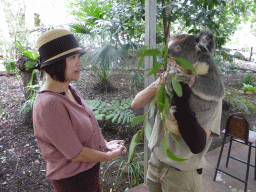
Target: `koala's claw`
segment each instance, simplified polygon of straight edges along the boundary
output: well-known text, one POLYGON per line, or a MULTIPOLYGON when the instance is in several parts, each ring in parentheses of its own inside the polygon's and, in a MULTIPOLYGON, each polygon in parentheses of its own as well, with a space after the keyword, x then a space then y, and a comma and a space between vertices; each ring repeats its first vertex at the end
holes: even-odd
POLYGON ((177 74, 176 75, 178 82, 181 82, 187 84, 190 82, 191 75, 188 75, 179 73, 177 74))

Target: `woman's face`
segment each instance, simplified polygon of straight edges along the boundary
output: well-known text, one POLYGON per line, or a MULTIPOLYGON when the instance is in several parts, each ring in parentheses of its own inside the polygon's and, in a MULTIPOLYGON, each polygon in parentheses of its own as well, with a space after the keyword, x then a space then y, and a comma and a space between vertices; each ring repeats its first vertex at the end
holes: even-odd
POLYGON ((66 66, 65 77, 67 81, 69 81, 78 80, 80 76, 80 69, 81 63, 80 58, 80 54, 75 54, 77 55, 73 55, 67 58, 66 59, 66 66))

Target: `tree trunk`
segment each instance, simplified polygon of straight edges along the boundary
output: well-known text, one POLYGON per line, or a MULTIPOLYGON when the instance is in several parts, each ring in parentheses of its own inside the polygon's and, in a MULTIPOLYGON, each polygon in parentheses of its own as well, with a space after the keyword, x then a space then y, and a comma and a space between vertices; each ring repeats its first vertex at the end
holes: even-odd
MULTIPOLYGON (((30 97, 32 93, 30 92, 32 91, 27 91, 27 89, 26 88, 31 78, 32 73, 30 72, 21 72, 22 82, 23 80, 24 92, 25 100, 28 100, 30 97)), ((26 114, 24 119, 23 120, 23 124, 25 125, 32 126, 33 124, 32 113, 32 109, 29 109, 31 110, 27 113, 26 114)), ((36 75, 34 75, 32 85, 33 85, 37 84, 36 75)))

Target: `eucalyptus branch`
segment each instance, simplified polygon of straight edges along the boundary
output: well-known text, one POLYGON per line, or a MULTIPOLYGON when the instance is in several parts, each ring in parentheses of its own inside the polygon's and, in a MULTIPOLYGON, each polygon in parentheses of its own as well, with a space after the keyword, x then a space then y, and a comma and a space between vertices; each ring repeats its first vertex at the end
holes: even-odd
POLYGON ((161 118, 162 123, 165 134, 163 142, 162 141, 163 154, 167 155, 169 158, 175 161, 185 161, 186 159, 177 156, 171 152, 168 148, 169 144, 167 139, 170 135, 174 141, 179 145, 180 145, 176 139, 171 131, 167 128, 166 123, 166 118, 171 115, 170 110, 170 99, 172 99, 172 94, 168 89, 166 93, 166 81, 167 77, 171 77, 171 83, 173 90, 180 98, 182 95, 182 88, 175 74, 171 70, 171 66, 167 71, 167 63, 168 59, 171 60, 176 61, 177 65, 186 70, 190 70, 193 74, 197 74, 194 68, 190 62, 183 58, 175 58, 168 55, 168 45, 166 44, 164 48, 163 52, 156 49, 151 49, 147 50, 147 47, 143 47, 138 55, 136 55, 140 57, 138 64, 138 70, 141 68, 143 60, 145 56, 153 56, 153 68, 149 69, 150 71, 147 76, 154 75, 158 72, 161 67, 164 67, 165 75, 161 86, 154 97, 148 110, 142 115, 138 116, 134 118, 131 124, 133 126, 139 123, 143 122, 143 126, 133 137, 130 145, 129 152, 129 161, 132 162, 136 147, 142 137, 142 133, 146 132, 145 133, 147 140, 149 140, 151 135, 152 129, 151 125, 148 120, 152 115, 152 111, 154 111, 153 106, 157 105, 158 112, 161 118), (165 58, 164 59, 163 63, 157 63, 157 56, 165 58))

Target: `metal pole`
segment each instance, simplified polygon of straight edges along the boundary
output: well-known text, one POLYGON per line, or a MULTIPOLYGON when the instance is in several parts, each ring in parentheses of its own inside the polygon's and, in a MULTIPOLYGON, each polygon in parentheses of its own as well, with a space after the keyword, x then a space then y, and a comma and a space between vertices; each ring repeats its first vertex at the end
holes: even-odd
MULTIPOLYGON (((157 1, 155 0, 146 0, 145 3, 145 46, 148 46, 148 49, 151 49, 156 48, 156 9, 157 1)), ((150 155, 150 151, 148 147, 148 142, 144 134, 144 183, 146 180, 146 178, 148 166, 148 162, 150 155)), ((153 57, 145 57, 145 69, 152 68, 153 66, 153 57)), ((148 86, 155 80, 153 75, 152 75, 144 79, 144 87, 148 86)), ((154 118, 152 118, 149 120, 152 126, 153 126, 154 122, 154 118)), ((144 107, 144 111, 148 111, 148 106, 144 107)), ((145 77, 148 73, 149 72, 145 72, 145 77)))

